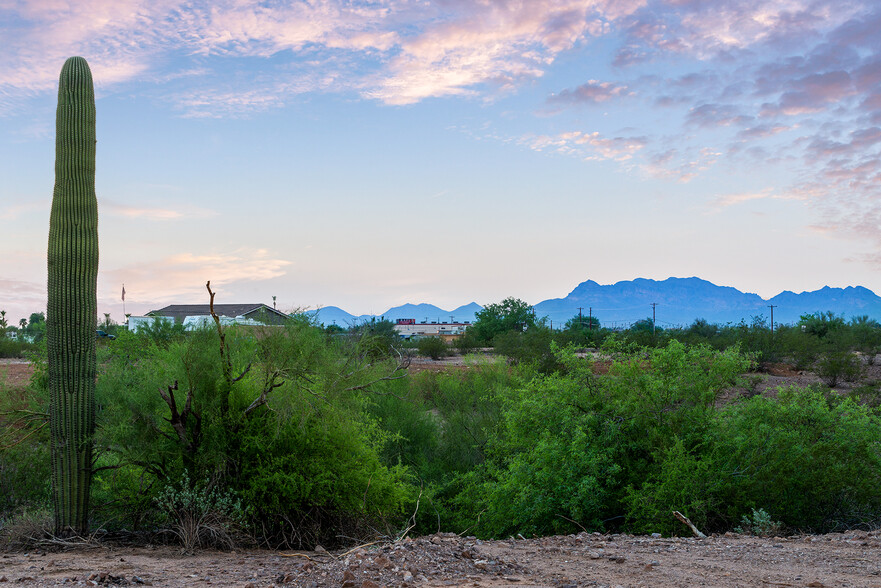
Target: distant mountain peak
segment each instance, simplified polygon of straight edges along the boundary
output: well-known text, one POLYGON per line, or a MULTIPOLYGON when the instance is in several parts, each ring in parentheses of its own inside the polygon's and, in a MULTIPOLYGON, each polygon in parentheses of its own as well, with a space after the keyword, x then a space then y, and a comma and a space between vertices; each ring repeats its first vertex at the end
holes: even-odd
MULTIPOLYGON (((546 317, 556 327, 581 312, 596 315, 604 326, 625 327, 634 322, 652 316, 653 304, 658 325, 663 327, 686 326, 698 319, 704 319, 712 323, 735 323, 769 314, 769 304, 774 306, 775 323, 794 323, 804 314, 830 311, 837 315, 852 316, 866 315, 881 321, 881 299, 870 290, 861 286, 836 287, 824 286, 818 290, 797 294, 787 289, 767 301, 755 293, 746 293, 730 286, 719 286, 701 278, 692 276, 687 278, 669 277, 663 280, 640 278, 602 285, 591 279, 579 283, 565 298, 549 299, 533 305, 539 317, 546 317)), ((474 321, 476 312, 484 308, 475 301, 449 311, 427 303, 407 303, 391 308, 383 315, 386 319, 413 318, 417 320, 435 320, 474 321)), ((333 322, 343 325, 372 318, 369 314, 356 317, 336 307, 326 307, 317 311, 319 322, 326 324, 333 322)))

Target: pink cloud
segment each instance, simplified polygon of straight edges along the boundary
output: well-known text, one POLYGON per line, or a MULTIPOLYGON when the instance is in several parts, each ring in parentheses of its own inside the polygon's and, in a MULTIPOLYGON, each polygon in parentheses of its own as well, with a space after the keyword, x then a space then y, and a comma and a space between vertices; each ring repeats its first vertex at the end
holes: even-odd
POLYGON ((547 101, 550 103, 601 103, 627 94, 627 86, 615 84, 611 82, 601 82, 594 80, 589 81, 572 89, 565 89, 555 95, 550 96, 547 101))
POLYGON ((580 156, 587 160, 601 160, 605 159, 623 162, 630 159, 647 145, 648 141, 646 137, 602 137, 599 132, 586 133, 581 131, 570 131, 551 136, 551 135, 528 136, 521 138, 519 142, 536 151, 553 150, 562 154, 580 156))
POLYGON ((482 2, 449 2, 439 5, 441 11, 418 32, 400 41, 400 53, 392 59, 373 87, 365 91, 364 95, 392 104, 410 104, 429 97, 472 94, 478 84, 492 84, 505 90, 523 79, 539 77, 559 53, 570 49, 592 31, 592 15, 599 13, 608 19, 621 18, 640 7, 643 2, 592 2, 580 0, 537 0, 527 3, 514 3, 498 0, 482 2))
POLYGON ((142 262, 101 272, 101 279, 111 283, 125 283, 127 300, 135 304, 146 301, 166 302, 205 294, 205 282, 210 280, 212 285, 221 286, 242 282, 265 280, 283 276, 290 261, 273 257, 266 249, 240 249, 231 252, 193 253, 181 253, 150 262, 142 262))
POLYGON ((116 216, 156 221, 170 221, 188 218, 204 218, 215 216, 216 212, 187 205, 175 208, 139 207, 119 203, 112 200, 102 199, 99 203, 101 214, 105 213, 116 216))
POLYGON ((793 126, 780 124, 760 124, 740 131, 737 135, 738 139, 746 141, 760 139, 770 137, 794 128, 793 126))
POLYGON ((703 104, 691 109, 687 116, 687 123, 706 128, 711 127, 738 125, 745 125, 752 121, 752 117, 742 114, 738 106, 727 104, 703 104))
POLYGON ((17 326, 20 318, 28 318, 31 313, 40 312, 45 312, 47 296, 46 284, 29 281, 0 277, 0 310, 5 310, 8 324, 17 326))

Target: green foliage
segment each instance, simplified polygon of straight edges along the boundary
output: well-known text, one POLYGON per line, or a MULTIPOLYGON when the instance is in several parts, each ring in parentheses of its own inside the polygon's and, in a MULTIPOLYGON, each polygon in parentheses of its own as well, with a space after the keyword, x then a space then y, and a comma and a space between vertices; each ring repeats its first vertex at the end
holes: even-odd
POLYGON ((718 476, 717 465, 707 453, 707 445, 700 441, 690 441, 691 449, 680 437, 675 437, 670 445, 656 452, 655 464, 646 480, 641 485, 637 479, 627 487, 625 501, 630 529, 635 532, 646 533, 660 532, 666 535, 676 535, 681 529, 680 523, 671 517, 671 511, 676 510, 682 512, 700 529, 715 529, 724 528, 724 521, 720 520, 720 510, 724 508, 720 495, 724 480, 718 476))
POLYGON ((56 533, 61 535, 72 532, 84 535, 88 532, 89 493, 92 473, 92 437, 95 425, 95 403, 96 349, 98 246, 98 219, 95 189, 95 105, 91 72, 85 58, 72 56, 63 65, 59 80, 56 132, 55 186, 51 206, 48 251, 48 315, 47 328, 52 446, 52 475, 56 533))
POLYGON ((20 340, 24 340, 36 344, 42 342, 45 336, 46 330, 45 314, 41 312, 37 313, 32 313, 28 319, 22 319, 19 324, 19 330, 18 332, 20 340))
POLYGON ((52 536, 53 526, 53 515, 49 508, 22 508, 6 517, 0 517, 0 547, 7 549, 20 550, 30 550, 41 541, 52 536))
POLYGON ((138 334, 150 339, 159 345, 166 346, 174 341, 182 339, 186 333, 185 327, 182 323, 178 324, 172 319, 165 317, 155 317, 152 321, 141 324, 138 328, 138 334))
POLYGON ((253 336, 246 328, 223 329, 223 346, 216 329, 199 330, 166 345, 140 334, 123 336, 106 348, 98 391, 103 408, 99 440, 101 465, 114 467, 101 475, 101 496, 116 495, 112 510, 129 524, 150 520, 147 509, 160 488, 175 484, 184 474, 191 480, 208 480, 220 491, 234 493, 249 505, 248 525, 268 545, 308 546, 336 544, 338 534, 354 536, 371 525, 398 522, 412 495, 403 468, 383 464, 380 456, 392 436, 380 428, 368 410, 370 389, 385 378, 393 377, 395 364, 375 358, 356 341, 328 338, 322 330, 300 320, 253 336))
POLYGON ((722 496, 726 503, 745 509, 761 507, 775 513, 787 527, 807 531, 823 532, 863 523, 881 516, 881 496, 877 491, 881 478, 881 420, 871 410, 848 399, 825 395, 819 391, 788 388, 780 391, 777 399, 755 397, 745 402, 729 405, 720 411, 714 434, 716 441, 715 454, 720 464, 720 473, 729 481, 722 496))
POLYGON ((818 376, 830 387, 834 387, 842 380, 848 382, 853 382, 858 380, 863 370, 861 359, 853 353, 848 351, 832 351, 822 355, 815 365, 815 370, 818 376))
POLYGON ((15 339, 11 337, 0 337, 0 358, 22 358, 34 349, 34 345, 24 340, 19 339, 15 339))
POLYGON ((542 325, 537 325, 524 332, 520 331, 509 331, 498 334, 493 341, 493 345, 496 352, 506 357, 515 364, 532 364, 542 373, 551 373, 560 367, 555 355, 554 334, 551 330, 542 325))
POLYGON ((565 327, 557 339, 562 345, 571 344, 588 347, 599 347, 609 334, 609 330, 601 328, 599 319, 595 316, 585 316, 577 315, 565 322, 565 327))
POLYGON ((160 522, 172 533, 187 552, 192 552, 198 548, 221 548, 230 549, 236 546, 245 518, 241 502, 233 493, 205 484, 192 485, 185 474, 178 484, 166 486, 154 500, 161 514, 160 522))
POLYGON ((830 311, 823 313, 806 314, 801 316, 797 324, 807 334, 823 338, 833 334, 846 325, 845 321, 843 317, 837 317, 830 311))
POLYGON ((500 303, 489 304, 475 314, 476 320, 469 330, 473 332, 478 341, 482 344, 490 344, 498 334, 513 331, 521 332, 525 329, 532 327, 536 324, 534 309, 524 301, 509 296, 500 303))
POLYGON ((772 537, 780 534, 782 527, 781 522, 773 521, 769 513, 760 507, 758 510, 752 509, 751 515, 743 515, 740 526, 734 528, 734 532, 738 533, 763 537, 772 537))
POLYGON ((429 357, 434 360, 438 360, 449 355, 450 355, 450 346, 439 337, 422 337, 417 343, 417 350, 420 355, 429 357))
POLYGON ((21 508, 47 508, 50 504, 50 442, 46 411, 47 400, 45 391, 32 387, 24 390, 8 388, 0 377, 0 519, 21 508))
POLYGON ((691 447, 707 428, 716 397, 748 364, 748 360, 735 351, 717 353, 706 347, 688 348, 674 341, 665 347, 615 361, 607 377, 593 375, 590 362, 579 358, 570 350, 561 352, 557 360, 566 366, 566 371, 535 379, 505 396, 499 434, 489 440, 487 465, 468 481, 473 486, 465 489, 483 512, 476 530, 482 534, 496 536, 514 532, 546 533, 570 532, 580 528, 602 528, 605 521, 622 519, 626 511, 622 500, 624 487, 640 484, 657 469, 660 459, 678 437, 691 447))
MULTIPOLYGON (((739 529, 753 533, 780 532, 774 528, 822 532, 881 521, 881 421, 877 383, 866 382, 845 398, 826 389, 781 389, 776 396, 720 402, 751 368, 762 349, 791 354, 783 343, 817 342, 824 354, 855 339, 843 337, 857 328, 874 329, 869 323, 845 324, 821 338, 795 327, 774 333, 760 321, 715 327, 702 321, 642 348, 626 335, 608 335, 595 358, 581 356, 574 345, 560 350, 557 335, 539 325, 497 337, 497 350, 509 349, 516 362, 467 357, 464 369, 446 372, 423 372, 398 380, 395 365, 356 335, 333 337, 301 320, 259 334, 244 329, 224 329, 224 344, 214 328, 166 341, 123 332, 114 344, 100 347, 98 466, 95 494, 100 518, 128 528, 184 527, 168 504, 160 510, 157 499, 171 491, 198 496, 210 489, 246 504, 244 527, 261 543, 277 547, 332 545, 340 536, 359 537, 398 530, 420 497, 414 532, 457 531, 491 537, 600 530, 674 534, 689 532, 669 513, 681 510, 706 533, 739 529), (748 353, 721 343, 740 337, 752 347, 748 353)), ((23 490, 7 508, 41 504, 39 478, 21 478, 23 490)), ((22 476, 8 465, 39 454, 39 432, 16 449, 35 443, 35 453, 0 455, 0 473, 22 476)), ((40 376, 32 384, 35 411, 40 410, 40 376)))
POLYGON ((623 334, 631 341, 638 345, 646 347, 657 346, 663 346, 667 340, 664 329, 654 323, 651 317, 634 322, 623 334))
POLYGON ((480 347, 480 342, 474 330, 468 327, 463 335, 456 339, 455 346, 458 352, 463 355, 466 355, 475 351, 480 347))
POLYGON ((350 333, 356 342, 360 351, 369 355, 374 358, 388 357, 393 350, 398 347, 400 338, 391 321, 383 319, 379 320, 373 319, 351 329, 350 333))

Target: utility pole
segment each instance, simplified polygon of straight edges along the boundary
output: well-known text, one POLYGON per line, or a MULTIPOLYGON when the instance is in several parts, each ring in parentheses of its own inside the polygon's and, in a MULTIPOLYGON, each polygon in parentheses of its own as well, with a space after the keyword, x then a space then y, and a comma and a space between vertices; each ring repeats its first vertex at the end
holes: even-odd
POLYGON ((773 309, 778 306, 776 305, 769 305, 770 311, 771 329, 771 333, 773 336, 774 330, 774 324, 773 309))
POLYGON ((592 330, 592 307, 589 307, 589 330, 592 330))
POLYGON ((582 313, 583 307, 577 307, 579 311, 579 327, 582 327, 583 329, 583 318, 582 313))
POLYGON ((653 331, 653 338, 655 335, 655 325, 656 319, 655 321, 656 313, 656 309, 657 303, 651 303, 651 304, 653 311, 652 323, 653 331))

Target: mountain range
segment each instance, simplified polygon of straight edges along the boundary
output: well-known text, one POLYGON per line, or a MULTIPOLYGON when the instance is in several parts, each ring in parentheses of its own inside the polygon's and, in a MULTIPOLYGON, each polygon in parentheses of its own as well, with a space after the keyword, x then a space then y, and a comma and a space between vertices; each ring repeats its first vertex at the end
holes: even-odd
MULTIPOLYGON (((578 314, 597 316, 604 327, 625 327, 638 320, 651 318, 654 310, 657 324, 662 327, 685 326, 700 318, 720 324, 750 321, 759 315, 769 322, 772 305, 775 324, 789 324, 797 322, 802 314, 830 311, 846 318, 863 315, 881 321, 881 298, 868 289, 860 286, 841 288, 824 287, 816 291, 797 293, 785 291, 767 300, 755 294, 742 292, 733 287, 719 286, 696 277, 672 278, 660 281, 642 278, 605 285, 589 280, 582 282, 563 298, 550 299, 534 304, 537 316, 547 318, 555 328, 578 314)), ((448 311, 430 304, 406 304, 392 308, 380 315, 353 315, 337 307, 329 306, 312 312, 320 324, 348 326, 375 319, 413 318, 418 322, 455 322, 474 321, 476 312, 484 308, 475 302, 448 311)))

